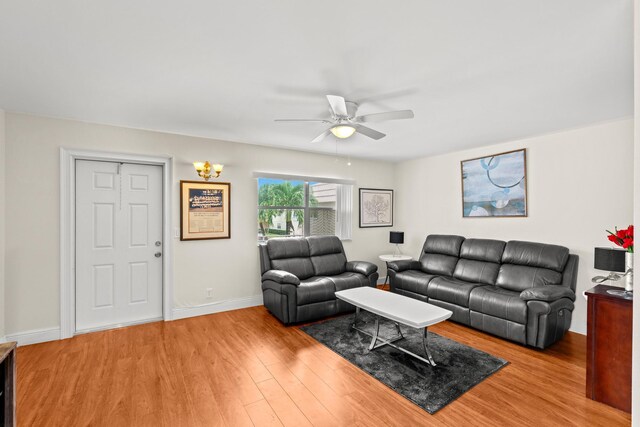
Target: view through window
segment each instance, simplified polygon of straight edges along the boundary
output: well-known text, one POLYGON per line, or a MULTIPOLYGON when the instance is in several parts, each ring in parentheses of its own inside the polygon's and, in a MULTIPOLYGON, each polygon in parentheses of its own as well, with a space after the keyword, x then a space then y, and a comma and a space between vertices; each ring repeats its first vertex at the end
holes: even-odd
POLYGON ((338 194, 341 184, 271 178, 258 178, 258 241, 265 241, 273 237, 327 235, 336 235, 336 228, 338 204, 338 194))

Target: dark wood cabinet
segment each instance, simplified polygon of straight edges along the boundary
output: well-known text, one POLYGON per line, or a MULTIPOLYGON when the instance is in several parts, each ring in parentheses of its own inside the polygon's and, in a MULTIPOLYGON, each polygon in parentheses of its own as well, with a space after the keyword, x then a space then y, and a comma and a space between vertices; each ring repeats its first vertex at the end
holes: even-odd
POLYGON ((632 312, 633 300, 606 293, 610 289, 620 290, 620 288, 604 285, 599 285, 585 292, 588 298, 587 353, 587 372, 586 391, 587 397, 627 412, 631 412, 632 348, 632 312))
POLYGON ((16 366, 15 362, 16 356, 16 342, 4 343, 0 345, 0 420, 3 426, 16 426, 16 421, 15 413, 16 405, 16 366))

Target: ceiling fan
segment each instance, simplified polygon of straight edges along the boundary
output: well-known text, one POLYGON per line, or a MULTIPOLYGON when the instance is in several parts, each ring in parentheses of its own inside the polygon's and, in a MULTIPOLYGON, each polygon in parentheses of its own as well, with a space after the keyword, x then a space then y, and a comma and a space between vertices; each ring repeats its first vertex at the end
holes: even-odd
POLYGON ((361 123, 377 122, 381 121, 413 118, 414 114, 412 110, 406 110, 386 112, 370 114, 359 116, 356 115, 358 106, 355 102, 347 101, 342 96, 330 95, 326 95, 330 108, 331 118, 325 119, 276 119, 275 122, 320 122, 332 125, 310 142, 314 143, 322 140, 331 133, 337 137, 342 139, 350 137, 356 132, 378 141, 387 135, 370 128, 362 125, 361 123))

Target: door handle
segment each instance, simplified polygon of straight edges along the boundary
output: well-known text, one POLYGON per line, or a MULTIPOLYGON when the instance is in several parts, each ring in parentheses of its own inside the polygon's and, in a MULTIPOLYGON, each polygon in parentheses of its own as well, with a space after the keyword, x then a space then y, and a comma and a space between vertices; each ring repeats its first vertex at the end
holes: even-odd
POLYGON ((162 253, 161 252, 157 252, 153 255, 157 258, 161 257, 162 253))

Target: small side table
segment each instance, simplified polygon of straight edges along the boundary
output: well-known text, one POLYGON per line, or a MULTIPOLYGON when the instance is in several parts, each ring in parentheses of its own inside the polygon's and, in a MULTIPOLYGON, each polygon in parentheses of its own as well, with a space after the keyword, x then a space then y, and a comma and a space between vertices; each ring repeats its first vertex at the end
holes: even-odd
POLYGON ((9 427, 16 425, 16 419, 15 415, 16 411, 16 342, 0 343, 0 425, 9 427))
POLYGON ((388 270, 388 263, 390 262, 406 260, 412 260, 413 258, 412 256, 399 254, 401 255, 389 254, 385 254, 383 255, 379 255, 379 259, 387 263, 387 274, 383 286, 387 286, 389 277, 388 270))
POLYGON ((587 368, 586 391, 587 397, 627 412, 631 412, 632 340, 632 316, 633 300, 607 293, 607 290, 620 288, 604 285, 598 285, 584 293, 588 296, 587 343, 587 368))

